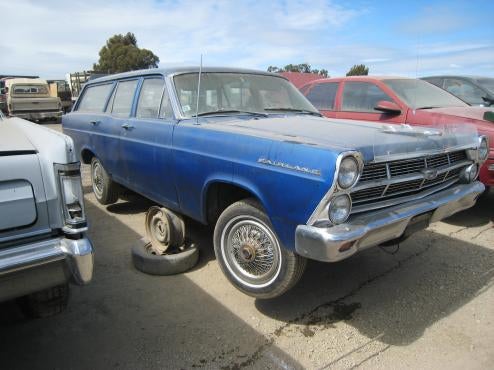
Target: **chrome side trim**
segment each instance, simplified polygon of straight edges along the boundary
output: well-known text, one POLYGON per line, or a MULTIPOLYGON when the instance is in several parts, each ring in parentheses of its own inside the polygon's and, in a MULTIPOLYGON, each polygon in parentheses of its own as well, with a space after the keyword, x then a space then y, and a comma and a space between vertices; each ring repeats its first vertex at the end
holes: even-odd
POLYGON ((279 167, 291 170, 305 173, 317 176, 321 176, 321 170, 317 169, 312 169, 310 168, 297 165, 293 165, 283 162, 279 161, 275 161, 262 157, 261 157, 256 161, 259 163, 277 167, 279 167))
MULTIPOLYGON (((333 195, 335 193, 340 191, 349 194, 352 188, 344 190, 339 188, 337 179, 338 179, 339 170, 341 162, 345 157, 349 156, 353 156, 357 160, 359 167, 359 174, 357 179, 355 183, 357 184, 361 176, 364 164, 362 154, 357 151, 346 151, 339 154, 336 161, 335 167, 335 171, 333 179, 331 186, 328 191, 319 203, 315 210, 313 211, 306 224, 309 225, 313 225, 318 220, 320 215, 329 205, 329 201, 333 195)), ((326 216, 325 219, 329 219, 326 216)))

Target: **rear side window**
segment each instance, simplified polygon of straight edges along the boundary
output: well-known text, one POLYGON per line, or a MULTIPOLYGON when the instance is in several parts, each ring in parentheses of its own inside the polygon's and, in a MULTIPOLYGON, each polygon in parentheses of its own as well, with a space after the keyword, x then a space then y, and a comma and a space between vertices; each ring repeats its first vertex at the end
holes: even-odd
POLYGON ((381 113, 383 113, 374 109, 378 102, 382 100, 392 101, 392 99, 377 86, 373 84, 365 82, 346 82, 344 86, 342 107, 342 111, 381 113))
POLYGON ((128 117, 130 114, 132 108, 132 104, 138 80, 134 80, 128 81, 119 82, 117 88, 113 101, 112 114, 121 117, 128 117))
POLYGON ((332 83, 321 83, 317 84, 311 89, 307 95, 308 100, 319 110, 334 110, 334 103, 338 86, 337 81, 332 83))
POLYGON ((145 79, 143 83, 140 91, 136 114, 136 118, 158 118, 161 100, 163 92, 164 84, 164 80, 157 78, 150 79, 145 79))
POLYGON ((88 87, 85 91, 78 106, 77 111, 84 112, 102 112, 105 106, 107 98, 111 88, 112 88, 112 84, 99 85, 88 87))

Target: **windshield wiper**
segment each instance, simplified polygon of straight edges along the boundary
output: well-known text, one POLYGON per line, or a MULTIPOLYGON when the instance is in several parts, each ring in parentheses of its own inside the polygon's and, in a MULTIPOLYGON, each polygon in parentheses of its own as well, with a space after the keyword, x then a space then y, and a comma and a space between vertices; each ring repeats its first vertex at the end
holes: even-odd
POLYGON ((277 107, 275 108, 266 108, 263 110, 268 111, 282 111, 293 112, 297 113, 313 115, 321 117, 322 116, 320 113, 308 110, 303 109, 299 109, 286 107, 277 107))
POLYGON ((196 115, 191 116, 194 117, 198 117, 212 115, 226 114, 233 113, 247 114, 255 116, 264 117, 268 117, 267 113, 249 111, 241 110, 217 110, 215 111, 203 112, 196 115))

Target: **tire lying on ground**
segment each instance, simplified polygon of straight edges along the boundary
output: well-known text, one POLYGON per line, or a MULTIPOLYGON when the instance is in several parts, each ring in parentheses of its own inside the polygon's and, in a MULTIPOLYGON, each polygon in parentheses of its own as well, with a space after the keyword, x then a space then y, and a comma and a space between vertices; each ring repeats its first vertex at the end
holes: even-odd
POLYGON ((199 251, 195 244, 187 244, 183 247, 179 249, 175 249, 171 252, 160 255, 152 253, 150 241, 146 238, 142 238, 132 247, 131 251, 133 263, 136 269, 142 272, 153 275, 172 275, 184 272, 192 268, 198 263, 199 251))

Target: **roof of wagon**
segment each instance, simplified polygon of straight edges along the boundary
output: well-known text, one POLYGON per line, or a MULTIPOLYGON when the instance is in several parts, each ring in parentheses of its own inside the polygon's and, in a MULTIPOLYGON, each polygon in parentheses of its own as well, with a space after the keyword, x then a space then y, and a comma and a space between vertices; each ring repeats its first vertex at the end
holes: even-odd
MULTIPOLYGON (((197 66, 192 66, 188 67, 165 68, 153 69, 147 69, 115 74, 102 77, 86 82, 89 84, 98 83, 106 81, 111 81, 117 79, 121 79, 149 75, 155 75, 160 74, 166 76, 175 74, 198 73, 200 68, 197 66)), ((234 73, 257 74, 286 78, 278 74, 257 70, 226 67, 202 67, 202 72, 205 73, 211 72, 222 73, 234 73)))

